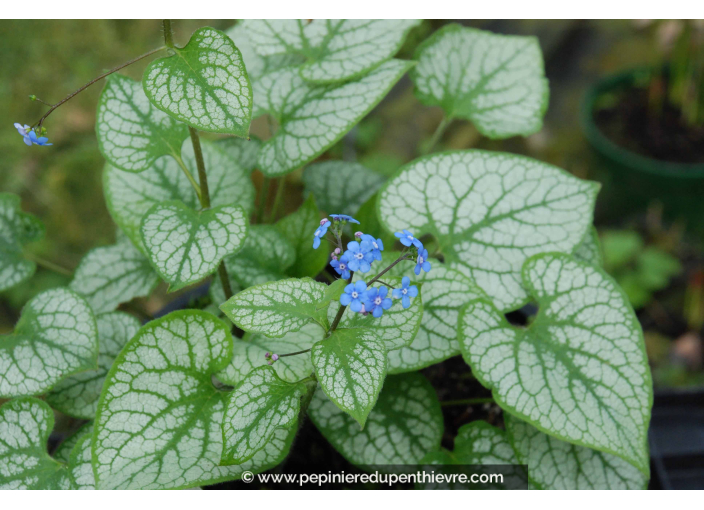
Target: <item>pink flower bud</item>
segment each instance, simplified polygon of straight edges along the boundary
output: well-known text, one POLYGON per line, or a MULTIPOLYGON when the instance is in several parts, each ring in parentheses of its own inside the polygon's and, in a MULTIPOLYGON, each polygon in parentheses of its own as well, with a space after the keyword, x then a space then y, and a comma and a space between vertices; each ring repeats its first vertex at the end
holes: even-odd
POLYGON ((333 260, 338 260, 338 259, 337 255, 333 254, 331 256, 332 261, 333 260))
POLYGON ((266 352, 264 356, 267 359, 272 355, 268 352, 266 352))
POLYGON ((338 247, 337 249, 336 247, 333 253, 336 255, 339 255, 341 252, 340 248, 338 247))
POLYGON ((325 223, 329 221, 327 218, 323 218, 325 219, 320 220, 320 224, 322 227, 325 223))
POLYGON ((361 238, 361 237, 363 234, 364 233, 360 231, 356 231, 358 232, 355 232, 355 237, 357 237, 361 238))
POLYGON ((272 365, 273 362, 270 360, 268 361, 268 365, 272 365))
POLYGON ((278 354, 273 354, 271 357, 272 361, 277 361, 279 358, 278 354))

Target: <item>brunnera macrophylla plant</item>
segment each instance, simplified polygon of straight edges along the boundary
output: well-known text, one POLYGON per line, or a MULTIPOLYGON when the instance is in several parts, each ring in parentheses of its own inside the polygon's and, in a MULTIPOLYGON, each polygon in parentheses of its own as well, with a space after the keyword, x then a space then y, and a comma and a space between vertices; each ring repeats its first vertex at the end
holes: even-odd
MULTIPOLYGON (((338 452, 354 465, 443 464, 525 464, 531 488, 644 488, 649 478, 647 435, 652 401, 652 386, 641 329, 624 293, 601 267, 600 250, 592 223, 598 185, 526 156, 476 150, 432 152, 450 121, 471 122, 487 137, 526 136, 539 130, 549 98, 538 40, 448 25, 420 44, 412 61, 393 58, 418 20, 246 20, 226 32, 201 27, 182 48, 173 43, 170 22, 164 21, 165 44, 103 75, 50 108, 35 125, 15 124, 23 142, 51 150, 45 123, 52 111, 101 78, 106 80, 97 109, 96 135, 106 162, 102 171, 106 204, 118 228, 117 243, 88 251, 67 287, 42 292, 26 304, 13 333, 0 338, 0 414, 0 487, 5 488, 113 489, 184 489, 217 483, 275 467, 285 459, 306 415, 338 452), (420 103, 441 108, 446 116, 421 155, 388 179, 355 162, 315 160, 348 133, 409 72, 420 103), (503 411, 503 428, 476 420, 461 427, 452 451, 440 447, 444 421, 436 392, 419 370, 460 354, 503 411), (161 281, 172 291, 208 280, 210 303, 142 323, 119 305, 150 294, 161 281), (297 211, 278 219, 288 174, 302 167, 307 197, 297 211), (86 422, 50 454, 46 443, 54 424, 53 409, 86 422), (508 323, 505 314, 529 303, 538 304, 539 312, 524 328, 508 323), (114 72, 158 52, 139 83, 114 72), (268 139, 247 138, 252 118, 267 115, 273 132, 268 139), (271 180, 278 186, 273 208, 264 208, 271 180), (256 168, 265 176, 258 195, 251 175, 256 168), (200 131, 230 135, 201 140, 200 131)), ((41 221, 21 210, 19 196, 0 194, 0 290, 25 283, 43 261, 32 254, 32 243, 44 235, 41 221)))

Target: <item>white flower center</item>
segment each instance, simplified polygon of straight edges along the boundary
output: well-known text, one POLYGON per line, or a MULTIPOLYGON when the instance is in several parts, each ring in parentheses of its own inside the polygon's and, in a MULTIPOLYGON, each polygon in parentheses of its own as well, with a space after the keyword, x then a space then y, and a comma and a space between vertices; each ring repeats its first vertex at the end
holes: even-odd
POLYGON ((358 297, 358 293, 355 291, 352 292, 352 297, 353 299, 357 299, 358 297))
POLYGON ((379 247, 377 243, 375 242, 374 241, 373 245, 375 249, 379 249, 379 247))
POLYGON ((317 230, 316 231, 314 235, 315 237, 319 237, 321 233, 321 230, 319 229, 317 230))
POLYGON ((408 290, 404 288, 403 290, 402 288, 402 292, 404 295, 408 293, 407 292, 408 290))
POLYGON ((424 262, 424 260, 422 256, 419 256, 418 258, 418 262, 419 264, 423 264, 424 262))
POLYGON ((346 270, 346 264, 342 263, 341 264, 340 262, 339 267, 341 270, 346 270))
POLYGON ((360 252, 359 252, 355 254, 355 258, 357 258, 359 260, 363 259, 364 255, 360 252))
POLYGON ((376 305, 380 305, 382 301, 382 298, 378 296, 377 296, 374 301, 374 302, 376 305))
POLYGON ((409 234, 408 239, 412 241, 414 238, 411 234, 410 236, 409 234))

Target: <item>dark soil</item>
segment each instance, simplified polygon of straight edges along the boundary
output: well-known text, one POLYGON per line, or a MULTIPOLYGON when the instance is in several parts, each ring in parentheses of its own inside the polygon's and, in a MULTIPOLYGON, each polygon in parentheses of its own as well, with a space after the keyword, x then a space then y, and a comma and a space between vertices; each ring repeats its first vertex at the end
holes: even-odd
MULTIPOLYGON (((628 87, 611 93, 614 97, 607 98, 611 106, 595 109, 594 116, 595 123, 605 136, 621 147, 642 155, 663 161, 681 163, 704 163, 704 126, 689 126, 683 118, 681 111, 665 101, 659 115, 650 112, 648 106, 648 89, 628 87)), ((664 97, 668 97, 665 91, 664 97)))

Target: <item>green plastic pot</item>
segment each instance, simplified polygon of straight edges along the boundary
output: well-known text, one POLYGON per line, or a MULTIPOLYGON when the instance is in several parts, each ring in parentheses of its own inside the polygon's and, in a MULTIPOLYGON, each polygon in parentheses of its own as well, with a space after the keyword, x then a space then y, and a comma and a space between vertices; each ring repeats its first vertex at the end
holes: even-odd
POLYGON ((604 78, 588 90, 581 105, 580 120, 584 134, 599 157, 601 170, 596 172, 597 180, 602 181, 603 193, 600 201, 603 205, 601 213, 611 219, 642 210, 655 200, 662 202, 665 216, 672 220, 683 219, 691 230, 704 233, 704 163, 691 164, 663 161, 641 155, 619 146, 604 135, 595 123, 593 118, 594 106, 599 97, 606 93, 633 86, 637 80, 648 69, 636 69, 604 78))

